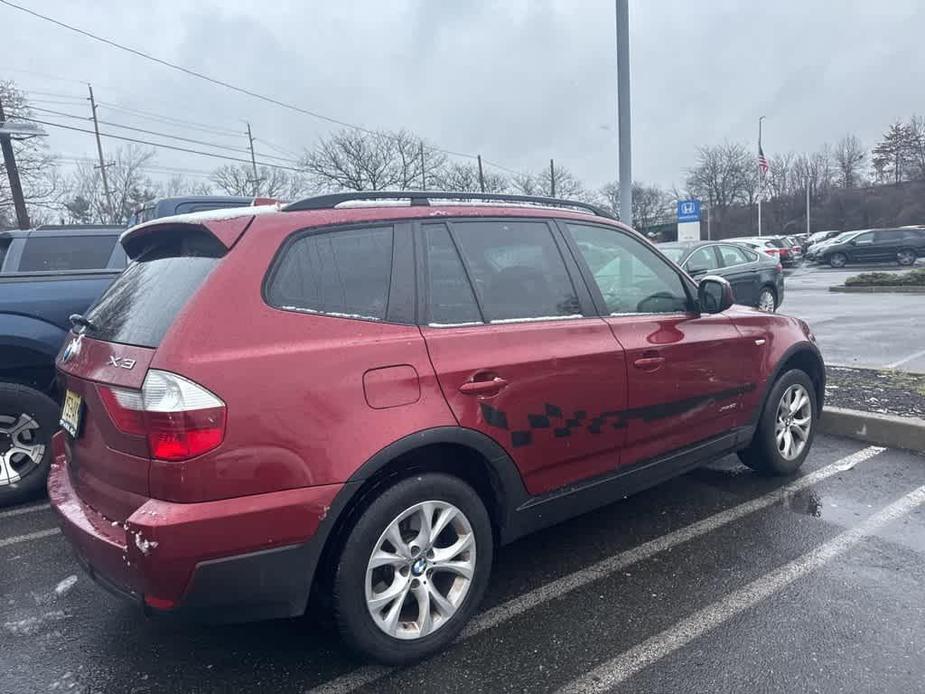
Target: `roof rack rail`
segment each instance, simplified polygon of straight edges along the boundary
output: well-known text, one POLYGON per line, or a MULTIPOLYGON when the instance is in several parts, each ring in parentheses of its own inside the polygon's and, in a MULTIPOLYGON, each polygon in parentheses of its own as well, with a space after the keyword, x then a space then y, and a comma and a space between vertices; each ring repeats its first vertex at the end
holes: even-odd
POLYGON ((465 201, 526 203, 550 207, 572 208, 589 212, 597 216, 614 219, 614 215, 599 207, 585 202, 546 197, 515 194, 497 194, 465 192, 409 191, 358 191, 317 196, 297 201, 284 207, 283 211, 297 211, 331 209, 346 202, 369 200, 409 200, 411 206, 431 206, 431 200, 452 200, 465 201))

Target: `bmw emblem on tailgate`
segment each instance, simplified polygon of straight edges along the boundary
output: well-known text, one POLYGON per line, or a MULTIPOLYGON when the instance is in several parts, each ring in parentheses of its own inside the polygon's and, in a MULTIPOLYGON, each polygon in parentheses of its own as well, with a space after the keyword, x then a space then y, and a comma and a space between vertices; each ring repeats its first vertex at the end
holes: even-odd
POLYGON ((62 363, 66 362, 78 355, 81 349, 83 334, 79 334, 71 340, 64 348, 61 359, 62 363))

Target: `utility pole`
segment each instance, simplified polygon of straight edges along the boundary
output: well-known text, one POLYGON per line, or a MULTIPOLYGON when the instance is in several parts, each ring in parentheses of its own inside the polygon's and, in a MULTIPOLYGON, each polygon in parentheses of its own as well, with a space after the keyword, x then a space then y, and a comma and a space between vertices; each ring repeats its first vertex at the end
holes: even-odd
POLYGON ((550 197, 555 198, 556 196, 556 184, 555 177, 554 160, 550 158, 550 197))
POLYGON ((619 186, 620 219, 627 225, 632 225, 632 179, 631 144, 630 76, 628 0, 616 0, 617 77, 618 110, 619 166, 618 180, 619 186))
POLYGON ((711 227, 711 207, 709 204, 706 206, 707 218, 707 240, 712 240, 711 227))
POLYGON ((480 189, 481 193, 485 193, 485 184, 484 179, 482 162, 481 155, 477 155, 478 169, 479 181, 480 189))
MULTIPOLYGON (((11 137, 7 134, 0 134, 0 143, 13 199, 18 224, 20 229, 27 229, 31 226, 25 202, 24 196, 11 142, 11 137)), ((0 94, 0 125, 5 124, 5 116, 2 101, 2 94, 0 94)))
POLYGON ((99 168, 101 173, 101 177, 107 204, 107 210, 111 216, 113 213, 113 204, 106 171, 107 166, 104 159, 97 117, 97 108, 91 83, 87 83, 93 123, 99 160, 99 168))
POLYGON ((421 173, 421 181, 422 191, 426 191, 426 184, 425 161, 424 148, 423 141, 420 141, 420 151, 421 173))
POLYGON ((253 139, 250 123, 246 121, 250 153, 253 175, 253 184, 254 182, 253 195, 255 198, 259 196, 259 177, 255 158, 254 145, 254 137, 253 139))

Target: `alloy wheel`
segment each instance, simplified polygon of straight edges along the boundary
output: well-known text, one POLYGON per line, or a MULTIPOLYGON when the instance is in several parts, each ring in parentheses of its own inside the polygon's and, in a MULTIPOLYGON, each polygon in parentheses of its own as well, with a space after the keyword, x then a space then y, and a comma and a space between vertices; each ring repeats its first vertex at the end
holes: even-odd
POLYGON ((812 403, 809 393, 802 384, 794 384, 787 388, 782 396, 777 409, 775 424, 775 437, 778 450, 786 460, 793 460, 801 454, 806 446, 812 424, 812 403))
POLYGON ((916 259, 916 256, 914 252, 909 250, 902 250, 897 253, 897 260, 900 265, 908 266, 914 264, 916 259))
POLYGON ((448 502, 432 500, 416 504, 399 514, 388 526, 374 546, 367 567, 365 582, 365 597, 369 613, 380 630, 394 638, 409 640, 425 637, 445 625, 459 609, 471 587, 476 565, 476 541, 471 523, 459 509, 448 502))
POLYGON ((841 253, 837 253, 832 255, 829 261, 831 266, 838 268, 845 266, 847 262, 847 257, 841 253))
POLYGON ((772 291, 768 289, 763 289, 760 294, 758 304, 758 308, 763 311, 773 313, 776 308, 776 302, 775 297, 772 291))
POLYGON ((39 466, 43 459, 46 446, 39 440, 40 428, 39 423, 30 415, 24 413, 17 415, 0 414, 0 487, 16 483, 39 466))

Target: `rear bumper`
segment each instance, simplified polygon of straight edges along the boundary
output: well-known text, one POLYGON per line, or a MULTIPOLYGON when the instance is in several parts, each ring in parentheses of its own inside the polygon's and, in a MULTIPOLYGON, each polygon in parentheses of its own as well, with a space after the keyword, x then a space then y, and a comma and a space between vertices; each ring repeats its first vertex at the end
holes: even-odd
POLYGON ((85 503, 74 489, 64 456, 58 454, 59 444, 48 477, 49 496, 62 530, 89 575, 108 590, 143 605, 146 611, 194 617, 211 621, 240 621, 301 615, 305 610, 314 574, 331 522, 326 522, 332 505, 344 485, 326 485, 210 502, 183 504, 150 499, 122 523, 107 519, 85 503))

